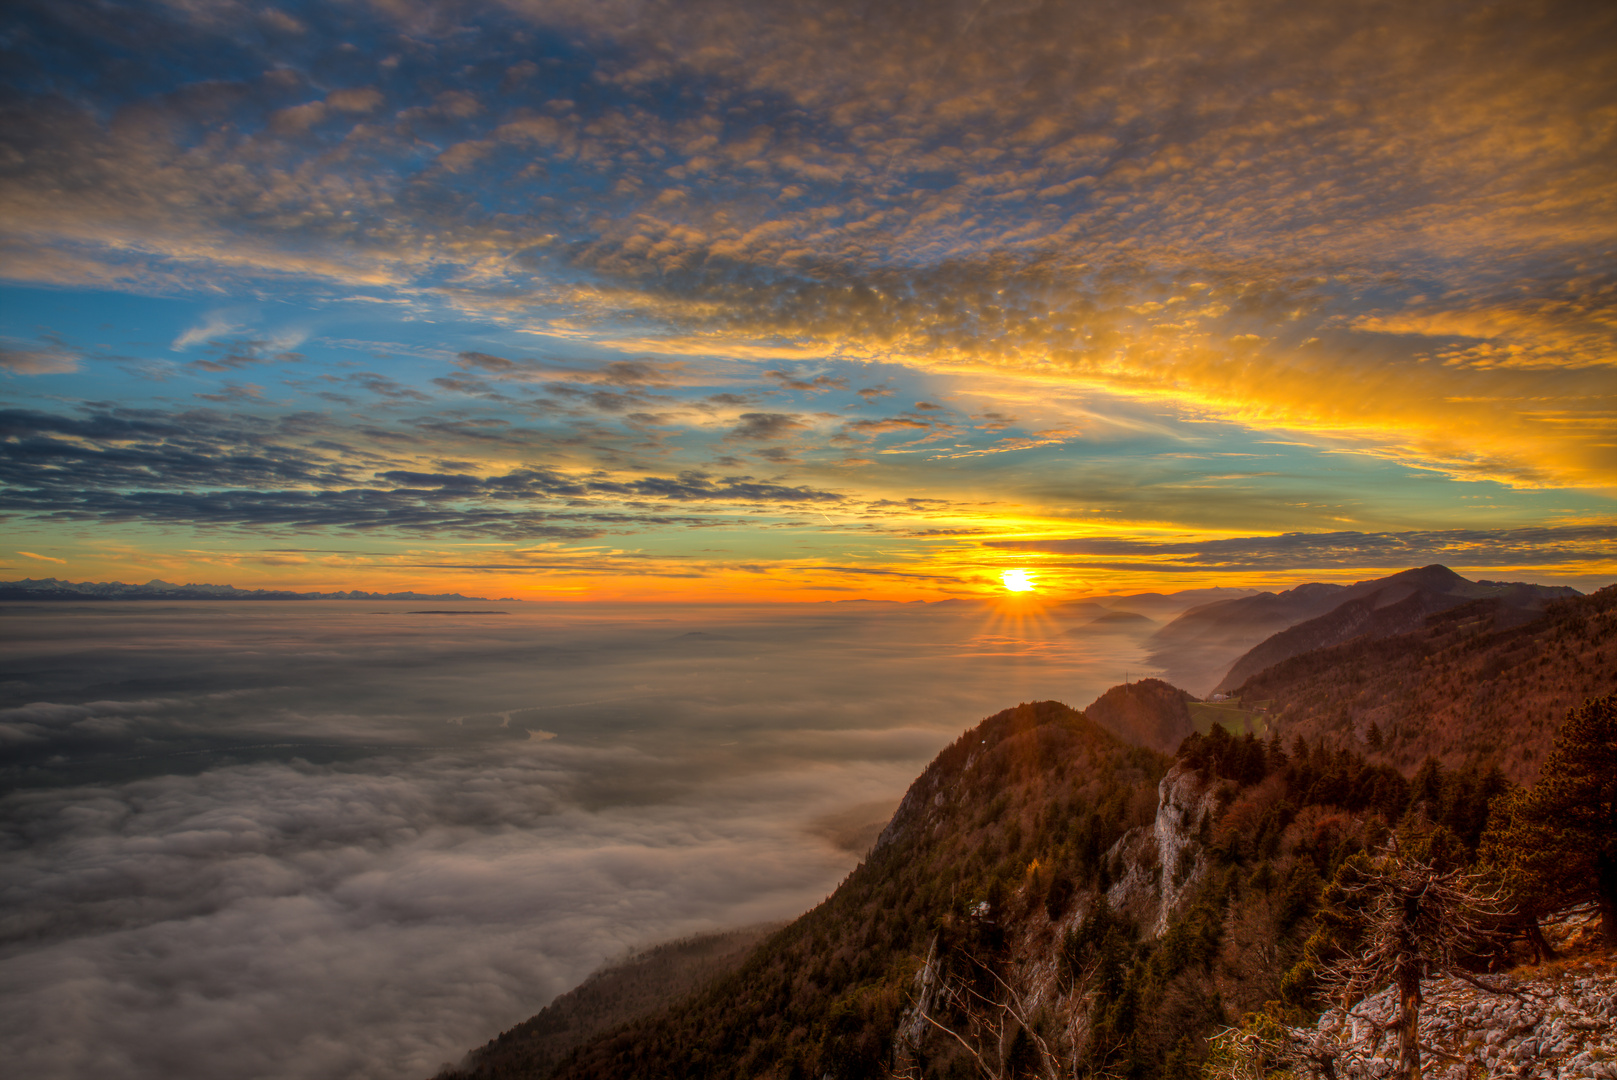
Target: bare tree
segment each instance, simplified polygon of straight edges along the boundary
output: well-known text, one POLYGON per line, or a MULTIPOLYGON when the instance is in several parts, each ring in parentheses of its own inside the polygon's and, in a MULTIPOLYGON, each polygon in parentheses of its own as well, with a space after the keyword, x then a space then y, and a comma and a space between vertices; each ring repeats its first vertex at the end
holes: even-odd
MULTIPOLYGON (((1316 1026, 1293 1028, 1271 1015, 1257 1014, 1215 1036, 1207 1075, 1222 1080, 1260 1080, 1278 1069, 1321 1080, 1334 1080, 1343 1075, 1365 1075, 1388 1032, 1395 1034, 1399 1058, 1395 1075, 1403 1080, 1420 1080, 1422 1047, 1419 1041, 1422 978, 1446 974, 1493 993, 1511 993, 1483 983, 1463 970, 1460 963, 1493 938, 1506 915, 1499 887, 1464 869, 1444 870, 1399 848, 1396 836, 1373 857, 1361 856, 1345 864, 1333 885, 1334 901, 1323 914, 1338 924, 1351 940, 1335 943, 1342 955, 1320 966, 1320 982, 1337 1002, 1316 1026), (1370 995, 1391 983, 1397 999, 1389 1019, 1362 1012, 1370 995)), ((1426 1053, 1448 1058, 1429 1047, 1426 1053)))
MULTIPOLYGON (((920 1019, 955 1042, 967 1052, 984 1080, 1004 1080, 1011 1075, 1010 1051, 1019 1034, 1028 1040, 1036 1069, 1045 1080, 1057 1080, 1065 1071, 1058 1055, 1034 1024, 1033 1005, 996 971, 992 963, 961 949, 954 957, 965 962, 969 970, 963 974, 942 973, 934 985, 924 988, 913 1007, 920 1019), (965 1023, 952 1026, 943 1020, 963 1017, 965 1023)), ((894 1070, 895 1079, 914 1075, 913 1066, 904 1065, 894 1070)), ((928 955, 928 966, 934 962, 936 941, 928 955)))
POLYGON ((1321 969, 1322 982, 1346 1008, 1390 982, 1395 986, 1398 998, 1395 1024, 1399 1053, 1398 1075, 1409 1080, 1419 1080, 1421 1074, 1418 1032, 1422 976, 1461 972, 1458 964, 1493 936, 1505 911, 1500 889, 1464 868, 1440 872, 1434 865, 1401 850, 1395 835, 1377 855, 1341 876, 1335 884, 1340 906, 1356 913, 1362 935, 1358 947, 1321 969))

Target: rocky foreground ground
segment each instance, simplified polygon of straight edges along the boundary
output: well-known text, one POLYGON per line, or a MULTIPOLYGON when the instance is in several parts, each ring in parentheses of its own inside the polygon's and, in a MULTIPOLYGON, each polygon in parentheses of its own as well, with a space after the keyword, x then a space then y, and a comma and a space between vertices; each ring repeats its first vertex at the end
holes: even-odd
MULTIPOLYGON (((1483 976, 1477 981, 1492 989, 1454 978, 1435 979, 1422 985, 1424 1001, 1420 1028, 1426 1077, 1436 1080, 1478 1080, 1507 1077, 1537 1080, 1617 1080, 1617 955, 1582 956, 1504 975, 1483 976)), ((1397 1061, 1396 1037, 1389 1027, 1397 1002, 1390 988, 1363 1001, 1348 1014, 1335 1010, 1320 1018, 1315 1035, 1350 1048, 1337 1065, 1342 1080, 1391 1076, 1397 1061)))

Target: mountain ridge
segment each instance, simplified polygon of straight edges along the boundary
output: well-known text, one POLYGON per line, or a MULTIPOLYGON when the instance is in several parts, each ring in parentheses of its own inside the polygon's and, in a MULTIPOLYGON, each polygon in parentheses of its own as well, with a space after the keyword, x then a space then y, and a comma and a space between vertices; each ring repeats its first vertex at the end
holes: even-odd
POLYGON ((1518 783, 1532 780, 1565 711, 1587 698, 1601 696, 1617 688, 1617 584, 1591 594, 1552 601, 1538 618, 1524 622, 1497 598, 1485 598, 1428 615, 1417 629, 1397 636, 1359 638, 1289 658, 1246 679, 1234 694, 1246 701, 1268 701, 1270 723, 1285 739, 1298 736, 1364 752, 1407 772, 1429 757, 1454 767, 1468 761, 1493 763, 1518 783))
MULTIPOLYGON (((1241 679, 1306 649, 1339 643, 1344 637, 1332 635, 1329 622, 1272 643, 1272 639, 1307 622, 1327 616, 1344 605, 1370 597, 1369 610, 1390 606, 1417 594, 1428 594, 1426 614, 1475 599, 1502 597, 1531 609, 1551 599, 1581 595, 1567 587, 1488 581, 1470 581, 1439 563, 1345 585, 1318 582, 1303 584, 1278 593, 1269 592, 1213 602, 1188 609, 1146 639, 1150 662, 1160 668, 1168 681, 1200 694, 1225 691, 1242 680, 1230 681, 1232 669, 1242 664, 1241 679)), ((1344 612, 1343 623, 1352 623, 1352 612, 1344 612)), ((1399 623, 1396 632, 1413 628, 1399 623)))
POLYGON ((1317 649, 1333 646, 1357 637, 1389 637, 1415 630, 1429 615, 1481 599, 1500 600, 1506 619, 1519 623, 1531 620, 1551 601, 1581 595, 1571 588, 1511 582, 1472 582, 1437 564, 1354 586, 1333 598, 1341 601, 1325 613, 1279 631, 1241 656, 1212 690, 1226 693, 1252 676, 1284 660, 1317 649))

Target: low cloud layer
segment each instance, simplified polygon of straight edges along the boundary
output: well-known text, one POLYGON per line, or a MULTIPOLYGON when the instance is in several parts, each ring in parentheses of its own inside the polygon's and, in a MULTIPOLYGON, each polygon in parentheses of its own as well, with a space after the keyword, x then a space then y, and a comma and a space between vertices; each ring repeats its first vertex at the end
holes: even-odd
MULTIPOLYGON (((4 1037, 10 1067, 41 1076, 210 1077, 420 1077, 574 984, 605 958, 628 946, 703 928, 787 917, 815 901, 845 868, 845 855, 811 839, 794 820, 814 806, 836 807, 824 783, 788 777, 707 792, 699 803, 664 805, 655 816, 624 809, 590 813, 568 803, 567 788, 580 771, 613 765, 538 751, 499 762, 485 756, 371 761, 345 769, 265 763, 94 789, 69 788, 15 795, 7 803, 6 956, 0 963, 0 993, 7 1001, 4 1037)), ((867 798, 891 780, 878 771, 853 769, 838 776, 838 789, 867 798)))
POLYGON ((409 616, 398 604, 318 603, 64 605, 30 612, 28 655, 0 698, 0 891, 0 1045, 15 1070, 67 1078, 421 1077, 532 1012, 624 948, 688 932, 794 916, 827 894, 852 864, 848 837, 865 835, 935 751, 981 716, 1024 700, 1054 696, 1079 705, 1143 663, 1130 641, 1073 639, 1059 616, 1009 619, 973 605, 810 605, 795 610, 479 605, 506 615, 409 616))

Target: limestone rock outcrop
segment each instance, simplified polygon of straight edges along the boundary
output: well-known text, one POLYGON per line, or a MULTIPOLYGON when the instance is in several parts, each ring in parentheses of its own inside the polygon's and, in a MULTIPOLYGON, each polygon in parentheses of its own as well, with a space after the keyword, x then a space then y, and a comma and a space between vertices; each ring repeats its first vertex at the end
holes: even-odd
MULTIPOLYGON (((1478 978, 1497 992, 1449 977, 1422 983, 1423 1005, 1420 1024, 1424 1075, 1432 1080, 1469 1080, 1512 1077, 1524 1080, 1617 1080, 1617 973, 1609 959, 1574 963, 1552 975, 1523 979, 1493 975, 1478 978)), ((1396 1036, 1388 1027, 1397 1005, 1391 988, 1366 999, 1346 1013, 1335 1009, 1321 1017, 1315 1031, 1343 1045, 1347 1050, 1336 1071, 1341 1080, 1376 1080, 1394 1075, 1397 1059, 1396 1036)))

